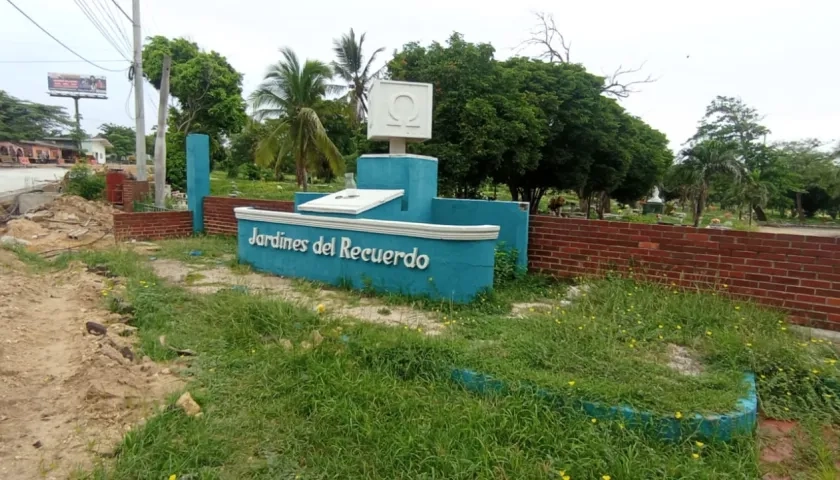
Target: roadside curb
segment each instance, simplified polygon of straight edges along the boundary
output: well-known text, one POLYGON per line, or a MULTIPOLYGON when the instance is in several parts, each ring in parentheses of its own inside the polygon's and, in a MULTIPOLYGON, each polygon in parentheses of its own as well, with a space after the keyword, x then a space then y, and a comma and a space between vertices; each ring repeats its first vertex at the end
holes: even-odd
MULTIPOLYGON (((702 415, 697 413, 688 415, 681 419, 645 411, 641 411, 626 405, 610 406, 597 402, 574 400, 587 415, 600 420, 618 420, 623 422, 626 427, 652 429, 662 440, 677 441, 688 436, 694 436, 711 441, 729 442, 736 436, 752 434, 756 427, 758 405, 754 373, 746 373, 743 378, 749 389, 746 396, 738 400, 733 410, 727 413, 702 415)), ((451 380, 470 391, 481 394, 504 393, 510 389, 506 383, 491 376, 466 369, 455 368, 451 372, 451 380)), ((560 395, 538 388, 538 394, 561 404, 567 400, 560 395)))

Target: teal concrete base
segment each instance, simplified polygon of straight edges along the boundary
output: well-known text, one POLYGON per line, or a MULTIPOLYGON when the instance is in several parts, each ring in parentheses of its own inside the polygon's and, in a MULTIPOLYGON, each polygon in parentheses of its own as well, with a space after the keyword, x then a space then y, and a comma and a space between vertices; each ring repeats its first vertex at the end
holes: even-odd
MULTIPOLYGON (((456 302, 468 302, 477 294, 493 285, 495 236, 481 240, 450 240, 434 238, 420 238, 407 235, 403 232, 377 233, 374 228, 378 223, 389 224, 395 223, 364 220, 374 231, 354 231, 352 221, 343 229, 285 223, 278 223, 238 218, 238 254, 240 262, 251 265, 256 269, 284 276, 303 278, 347 287, 452 300, 456 302)), ((307 221, 317 216, 267 212, 251 209, 237 210, 237 215, 275 215, 288 222, 296 217, 307 221)), ((333 220, 332 216, 321 219, 333 220)))
MULTIPOLYGON (((704 439, 727 442, 740 435, 750 435, 754 431, 757 421, 757 401, 755 377, 751 372, 744 375, 744 380, 749 386, 748 395, 739 400, 732 411, 720 414, 705 415, 695 414, 677 420, 674 416, 665 416, 638 410, 628 406, 610 406, 595 402, 575 400, 575 404, 581 408, 589 416, 603 420, 620 420, 629 428, 651 429, 664 440, 677 441, 686 436, 692 436, 704 439)), ((471 391, 482 394, 503 393, 509 389, 504 382, 487 375, 465 369, 456 368, 451 371, 451 379, 471 391)), ((549 391, 538 389, 538 394, 563 405, 569 400, 549 391)))
POLYGON ((478 225, 491 224, 500 226, 499 242, 504 248, 516 250, 517 254, 517 266, 523 270, 527 269, 529 203, 520 202, 475 200, 435 198, 432 201, 432 223, 436 223, 452 225, 478 225))
POLYGON ((203 200, 210 192, 210 149, 209 136, 204 134, 189 134, 186 139, 187 155, 187 200, 188 208, 193 214, 193 232, 199 233, 204 231, 203 200))

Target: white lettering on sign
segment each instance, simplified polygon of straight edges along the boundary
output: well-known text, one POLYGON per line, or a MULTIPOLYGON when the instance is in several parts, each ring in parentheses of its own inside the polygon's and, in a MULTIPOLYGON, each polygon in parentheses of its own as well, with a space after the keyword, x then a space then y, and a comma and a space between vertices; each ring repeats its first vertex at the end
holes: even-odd
MULTIPOLYGON (((419 254, 419 249, 415 247, 411 252, 374 248, 365 248, 353 245, 352 240, 342 236, 337 250, 336 246, 337 240, 334 236, 328 240, 321 236, 312 245, 311 252, 317 255, 328 256, 335 256, 338 251, 339 258, 396 266, 400 264, 408 268, 424 270, 429 266, 430 256, 423 254, 419 254)), ((273 235, 260 234, 257 227, 253 227, 252 237, 248 241, 249 245, 306 253, 309 249, 310 240, 286 237, 284 232, 279 232, 273 235)))

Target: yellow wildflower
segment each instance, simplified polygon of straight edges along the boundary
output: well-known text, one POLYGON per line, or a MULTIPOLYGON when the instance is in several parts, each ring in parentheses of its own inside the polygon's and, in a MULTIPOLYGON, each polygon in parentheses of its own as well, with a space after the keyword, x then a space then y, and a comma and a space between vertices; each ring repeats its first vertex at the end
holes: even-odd
POLYGON ((736 304, 735 309, 736 310, 740 310, 740 306, 737 306, 736 304))
POLYGON ((326 311, 326 308, 324 304, 318 304, 316 308, 317 313, 322 314, 326 311))
POLYGON ((611 476, 607 475, 602 475, 601 479, 604 480, 611 480, 611 476))
POLYGON ((703 442, 697 441, 696 440, 695 444, 697 447, 702 448, 706 445, 703 442))
POLYGON ((681 412, 677 411, 674 416, 675 416, 676 419, 681 419, 683 415, 682 414, 681 412))
POLYGON ((706 333, 707 336, 712 336, 712 332, 707 330, 706 333))
POLYGON ((176 480, 176 478, 177 478, 175 474, 171 474, 168 479, 169 480, 176 480))
POLYGON ((595 424, 599 421, 595 418, 592 418, 591 421, 591 423, 595 424))
POLYGON ((749 348, 753 347, 752 346, 752 344, 750 343, 746 343, 746 347, 749 348))
POLYGON ((576 382, 572 380, 573 381, 569 381, 568 384, 570 386, 574 386, 576 382))
POLYGON ((696 453, 692 453, 692 458, 696 460, 700 458, 700 455, 696 453))
POLYGON ((661 324, 659 324, 658 327, 659 329, 663 329, 665 327, 661 324))

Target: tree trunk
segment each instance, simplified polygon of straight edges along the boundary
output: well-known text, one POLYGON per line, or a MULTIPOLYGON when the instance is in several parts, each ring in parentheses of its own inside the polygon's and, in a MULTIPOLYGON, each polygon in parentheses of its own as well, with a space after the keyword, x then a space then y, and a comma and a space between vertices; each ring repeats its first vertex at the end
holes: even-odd
POLYGON ((597 213, 599 219, 603 221, 605 211, 608 209, 609 199, 608 193, 604 191, 599 194, 597 213))
POLYGON ((694 227, 699 227, 703 211, 705 204, 706 191, 707 187, 705 183, 701 187, 701 189, 698 195, 697 201, 695 206, 694 227))
POLYGON ((749 215, 749 220, 748 224, 750 227, 752 223, 753 211, 753 206, 754 205, 750 204, 749 215))
POLYGON ((762 222, 766 222, 767 218, 765 213, 763 209, 760 205, 754 205, 752 210, 755 212, 755 216, 757 221, 762 222))
POLYGON ((796 192, 796 207, 800 222, 800 223, 804 223, 805 221, 805 216, 804 211, 802 205, 802 196, 801 192, 796 192))
POLYGON ((517 188, 512 185, 508 184, 508 187, 511 195, 512 201, 519 201, 519 192, 517 188))

